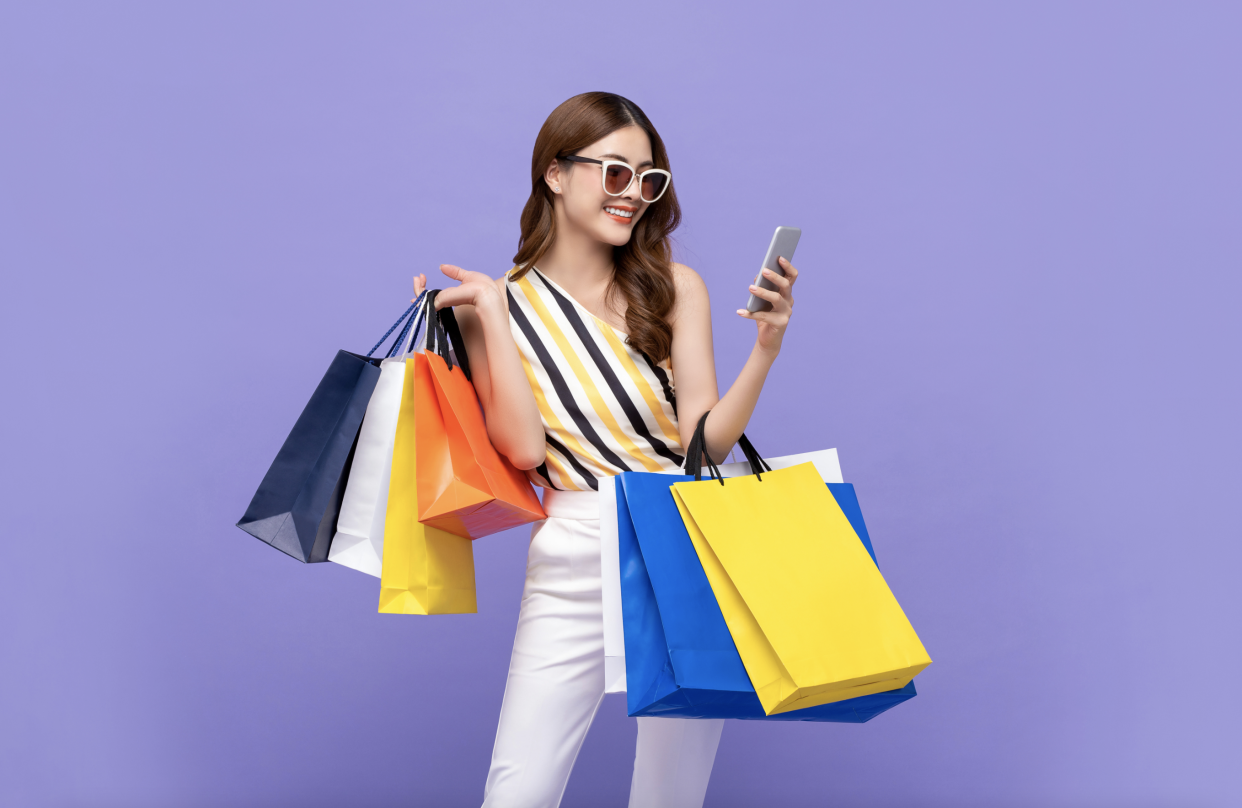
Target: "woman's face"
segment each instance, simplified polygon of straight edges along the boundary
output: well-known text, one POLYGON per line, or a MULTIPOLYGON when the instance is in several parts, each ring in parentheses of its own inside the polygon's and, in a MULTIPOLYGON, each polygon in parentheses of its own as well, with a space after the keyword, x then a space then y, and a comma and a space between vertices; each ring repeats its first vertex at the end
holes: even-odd
MULTIPOLYGON (((628 243, 634 227, 649 205, 641 199, 638 182, 634 181, 622 196, 611 196, 604 191, 601 165, 587 163, 553 164, 544 175, 551 188, 559 187, 565 217, 571 225, 579 228, 597 240, 615 246, 622 246, 628 243)), ((637 126, 630 126, 615 131, 597 142, 578 151, 578 156, 601 160, 620 160, 626 162, 639 173, 653 167, 650 139, 645 131, 637 126)))

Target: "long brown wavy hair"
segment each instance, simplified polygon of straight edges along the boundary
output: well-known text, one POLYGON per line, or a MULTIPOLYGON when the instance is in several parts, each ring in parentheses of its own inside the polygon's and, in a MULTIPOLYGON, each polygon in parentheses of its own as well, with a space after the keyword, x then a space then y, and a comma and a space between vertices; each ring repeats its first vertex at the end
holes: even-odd
MULTIPOLYGON (((545 254, 557 238, 552 193, 543 177, 553 159, 561 160, 562 171, 573 164, 562 159, 622 128, 635 125, 644 128, 650 139, 654 167, 671 171, 665 146, 652 123, 636 104, 616 94, 590 91, 573 97, 559 105, 547 118, 536 139, 532 160, 532 191, 521 216, 521 235, 514 263, 518 268, 511 277, 520 278, 545 254)), ((626 300, 626 323, 630 345, 657 363, 669 357, 673 332, 667 318, 676 300, 669 237, 680 223, 681 211, 672 184, 657 202, 649 204, 626 245, 613 248, 614 274, 605 299, 610 301, 618 291, 626 300)))

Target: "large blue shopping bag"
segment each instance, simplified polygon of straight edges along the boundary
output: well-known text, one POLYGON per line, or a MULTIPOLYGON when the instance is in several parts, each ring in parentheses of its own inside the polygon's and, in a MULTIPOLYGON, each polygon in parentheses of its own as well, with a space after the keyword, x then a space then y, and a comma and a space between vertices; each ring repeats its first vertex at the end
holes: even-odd
MULTIPOLYGON (((627 685, 628 715, 703 718, 728 718, 861 723, 916 695, 913 682, 896 690, 766 716, 747 673, 671 493, 670 485, 693 477, 628 471, 617 479, 618 537, 627 685)), ((828 483, 829 489, 874 561, 874 553, 852 485, 828 483)))

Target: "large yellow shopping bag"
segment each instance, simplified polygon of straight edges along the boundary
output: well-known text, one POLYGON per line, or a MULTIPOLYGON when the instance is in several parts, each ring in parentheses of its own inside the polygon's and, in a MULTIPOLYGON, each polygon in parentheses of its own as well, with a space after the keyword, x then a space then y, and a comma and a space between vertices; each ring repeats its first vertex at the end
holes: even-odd
POLYGON ((425 356, 419 351, 407 358, 401 406, 396 430, 385 525, 379 606, 380 613, 424 614, 472 613, 477 612, 472 541, 418 521, 416 441, 418 410, 415 389, 418 384, 430 386, 430 370, 425 356))
POLYGON ((931 663, 928 654, 848 520, 811 463, 744 477, 678 482, 670 488, 754 688, 767 715, 898 689, 931 663))

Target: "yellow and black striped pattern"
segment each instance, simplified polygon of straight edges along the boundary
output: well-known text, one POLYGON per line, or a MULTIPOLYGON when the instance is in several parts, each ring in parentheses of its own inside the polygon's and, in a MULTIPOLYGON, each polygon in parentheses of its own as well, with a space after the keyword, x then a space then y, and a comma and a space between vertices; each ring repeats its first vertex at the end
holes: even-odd
POLYGON ((597 490, 597 479, 627 471, 675 471, 685 462, 679 437, 671 364, 666 360, 658 364, 628 346, 625 335, 596 317, 534 267, 519 280, 506 282, 511 328, 541 414, 547 438, 546 462, 530 474, 536 485, 564 490, 597 490))

